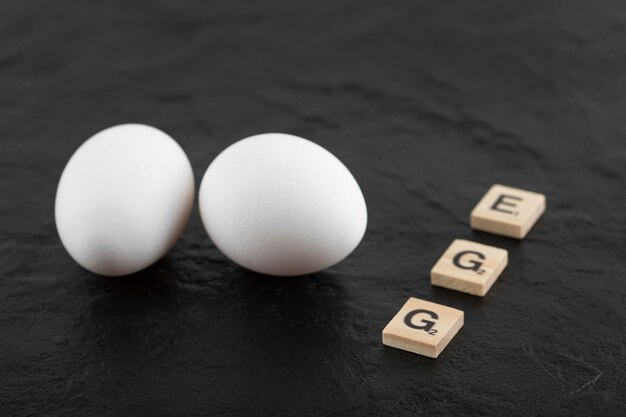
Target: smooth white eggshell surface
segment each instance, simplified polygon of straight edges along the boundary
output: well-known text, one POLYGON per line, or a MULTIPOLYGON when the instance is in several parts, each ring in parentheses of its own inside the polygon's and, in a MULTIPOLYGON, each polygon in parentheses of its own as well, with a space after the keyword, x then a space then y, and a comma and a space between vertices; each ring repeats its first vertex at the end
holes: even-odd
POLYGON ((189 160, 177 142, 165 133, 153 127, 137 124, 126 124, 105 129, 84 142, 76 151, 67 164, 60 179, 56 195, 55 214, 57 229, 63 244, 74 260, 88 270, 101 275, 116 276, 131 274, 147 267, 164 255, 174 244, 186 225, 193 205, 194 195, 194 177, 189 160))
POLYGON ((357 247, 365 232, 367 221, 366 203, 357 182, 347 168, 332 154, 317 144, 302 138, 285 134, 271 133, 253 136, 239 141, 227 148, 211 163, 204 176, 200 187, 199 198, 200 213, 205 227, 212 241, 229 259, 248 269, 269 275, 288 276, 307 274, 322 270, 344 259, 357 247))

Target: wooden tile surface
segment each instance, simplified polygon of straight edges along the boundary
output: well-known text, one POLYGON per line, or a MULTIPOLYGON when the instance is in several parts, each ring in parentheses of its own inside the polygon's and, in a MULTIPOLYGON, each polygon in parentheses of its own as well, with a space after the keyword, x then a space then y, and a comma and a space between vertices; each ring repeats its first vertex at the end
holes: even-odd
POLYGON ((524 238, 546 209, 546 197, 541 194, 496 184, 492 186, 471 213, 470 224, 473 229, 520 239, 524 238))
POLYGON ((436 358, 443 350, 464 324, 464 315, 462 311, 416 298, 410 298, 384 329, 382 333, 383 344, 429 357, 436 358))
POLYGON ((508 264, 508 254, 506 250, 470 241, 457 239, 451 244, 431 270, 431 284, 475 295, 482 296, 486 294, 508 264))

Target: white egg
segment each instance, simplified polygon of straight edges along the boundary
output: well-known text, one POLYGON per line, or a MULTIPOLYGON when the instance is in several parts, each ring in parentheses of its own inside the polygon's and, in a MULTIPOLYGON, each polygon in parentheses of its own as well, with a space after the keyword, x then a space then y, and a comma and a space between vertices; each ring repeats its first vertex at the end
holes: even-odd
POLYGON ((137 124, 124 124, 105 129, 84 142, 75 152, 65 167, 58 185, 55 206, 55 216, 58 233, 65 248, 77 263, 94 273, 110 276, 118 276, 130 274, 146 268, 164 255, 174 244, 185 227, 192 209, 194 197, 194 180, 191 165, 185 153, 175 140, 160 130, 149 126, 137 124))
POLYGON ((285 134, 272 133, 253 136, 236 142, 219 154, 206 171, 200 187, 199 204, 202 221, 212 241, 229 259, 248 269, 269 275, 292 276, 316 272, 331 266, 344 259, 357 247, 365 232, 367 221, 366 203, 357 182, 347 168, 332 154, 317 144, 302 138, 285 134))

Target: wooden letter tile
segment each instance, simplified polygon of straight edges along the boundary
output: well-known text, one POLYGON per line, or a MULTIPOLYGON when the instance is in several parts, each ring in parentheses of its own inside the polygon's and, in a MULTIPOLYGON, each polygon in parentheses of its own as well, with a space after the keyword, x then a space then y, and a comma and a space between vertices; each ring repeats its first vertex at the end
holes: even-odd
POLYGON ((459 310, 411 297, 384 329, 382 333, 383 344, 389 346, 434 358, 438 357, 443 350, 464 324, 464 313, 459 310))
POLYGON ((508 264, 508 254, 506 250, 465 240, 455 240, 449 247, 431 270, 431 284, 479 296, 485 295, 508 264))
POLYGON ((493 185, 471 213, 470 224, 473 229, 520 239, 524 238, 546 209, 546 200, 545 195, 501 185, 493 185))

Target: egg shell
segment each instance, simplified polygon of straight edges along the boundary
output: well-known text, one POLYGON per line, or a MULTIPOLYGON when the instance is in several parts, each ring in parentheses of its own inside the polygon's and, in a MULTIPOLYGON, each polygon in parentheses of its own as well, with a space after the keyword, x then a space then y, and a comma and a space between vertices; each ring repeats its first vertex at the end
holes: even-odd
POLYGON ((191 165, 185 153, 175 140, 156 128, 139 124, 125 124, 108 128, 91 137, 78 148, 68 162, 59 181, 55 204, 55 219, 58 232, 64 246, 74 260, 89 271, 106 276, 118 276, 130 274, 146 268, 164 255, 174 244, 185 227, 193 206, 194 196, 194 180, 191 165))
POLYGON ((300 137, 277 133, 268 133, 254 136, 238 141, 219 154, 206 171, 200 187, 199 204, 202 221, 211 239, 221 252, 234 262, 250 270, 274 276, 291 276, 307 274, 325 269, 341 261, 355 249, 365 233, 367 222, 367 208, 362 192, 353 176, 341 161, 321 146, 300 137))

